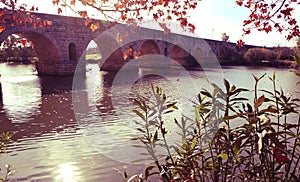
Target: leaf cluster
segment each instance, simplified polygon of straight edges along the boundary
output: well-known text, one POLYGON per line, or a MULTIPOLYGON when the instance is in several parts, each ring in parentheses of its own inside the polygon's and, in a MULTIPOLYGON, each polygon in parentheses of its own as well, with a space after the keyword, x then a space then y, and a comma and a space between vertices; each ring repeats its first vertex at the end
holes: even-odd
MULTIPOLYGON (((165 138, 168 133, 165 127, 164 115, 177 108, 175 102, 167 103, 167 97, 160 88, 153 89, 154 101, 141 97, 134 99, 134 103, 139 109, 132 111, 140 117, 141 121, 136 121, 140 135, 134 138, 142 143, 138 146, 146 149, 148 157, 154 161, 154 165, 149 166, 143 175, 135 175, 141 181, 148 181, 150 176, 155 176, 163 181, 300 181, 299 167, 300 157, 300 132, 299 99, 286 94, 282 89, 277 89, 275 74, 268 78, 274 85, 270 90, 258 88, 258 84, 265 76, 253 76, 255 82, 253 91, 231 85, 225 78, 223 88, 211 82, 211 90, 202 89, 193 102, 194 106, 195 118, 190 118, 184 115, 178 121, 175 117, 174 121, 179 130, 179 137, 176 145, 169 145, 165 138), (158 145, 166 151, 164 155, 157 154, 158 145), (247 94, 254 94, 253 99, 245 98, 247 94)), ((128 174, 125 180, 131 179, 128 174)))

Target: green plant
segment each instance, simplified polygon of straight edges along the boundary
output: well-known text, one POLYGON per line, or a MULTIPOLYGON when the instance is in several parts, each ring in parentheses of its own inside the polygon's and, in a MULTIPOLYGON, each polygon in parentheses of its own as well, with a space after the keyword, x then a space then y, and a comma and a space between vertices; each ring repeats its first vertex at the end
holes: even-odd
MULTIPOLYGON (((151 175, 164 181, 234 181, 238 180, 247 181, 300 181, 299 167, 300 157, 300 118, 298 109, 299 99, 288 96, 282 89, 278 90, 274 75, 268 79, 273 83, 273 88, 269 90, 258 88, 258 84, 266 75, 259 77, 253 76, 255 82, 253 100, 249 100, 241 95, 245 93, 252 94, 248 89, 237 87, 224 80, 224 89, 213 83, 211 91, 205 89, 200 92, 194 102, 195 118, 189 118, 183 115, 180 120, 173 119, 180 130, 180 141, 176 146, 168 145, 164 115, 176 109, 176 102, 168 102, 169 99, 160 88, 153 89, 154 101, 139 95, 133 102, 139 108, 132 111, 140 117, 141 121, 136 121, 140 135, 132 139, 138 140, 143 144, 138 146, 145 148, 149 157, 145 160, 154 160, 154 165, 146 168, 145 174, 135 175, 134 178, 140 181, 147 181, 151 175), (165 153, 161 155, 157 153, 157 148, 165 148, 165 153)), ((125 180, 134 179, 126 174, 125 180)))
MULTIPOLYGON (((12 144, 13 140, 10 138, 12 138, 12 134, 11 134, 7 132, 2 132, 4 133, 0 134, 0 158, 2 154, 6 153, 6 149, 11 142, 12 144)), ((8 164, 6 165, 5 166, 5 173, 3 178, 0 177, 0 181, 4 182, 8 182, 9 181, 9 177, 13 172, 13 165, 9 164, 8 164)), ((1 172, 1 167, 0 170, 1 172)))

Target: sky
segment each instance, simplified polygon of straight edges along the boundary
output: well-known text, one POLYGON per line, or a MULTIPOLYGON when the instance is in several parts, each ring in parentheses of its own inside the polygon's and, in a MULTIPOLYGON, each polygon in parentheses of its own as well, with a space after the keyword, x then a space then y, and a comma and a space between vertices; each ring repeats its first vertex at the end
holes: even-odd
MULTIPOLYGON (((241 38, 242 32, 242 28, 243 20, 247 19, 249 14, 249 10, 245 8, 239 6, 235 4, 235 0, 202 0, 195 10, 189 12, 190 16, 191 16, 189 20, 196 26, 195 35, 192 36, 198 36, 198 37, 217 40, 221 40, 222 33, 226 33, 229 37, 229 42, 236 42, 241 38)), ((252 31, 252 33, 243 38, 246 44, 252 45, 269 46, 295 46, 295 41, 293 40, 288 42, 285 38, 285 35, 275 32, 269 33, 267 34, 263 32, 252 31)), ((39 7, 39 12, 53 14, 57 14, 57 7, 54 7, 51 0, 45 0, 41 1, 33 0, 20 0, 26 3, 31 3, 39 7)), ((74 16, 74 12, 68 11, 63 13, 63 15, 74 16)), ((149 27, 153 27, 156 25, 148 24, 145 26, 149 27)), ((296 14, 300 16, 300 11, 295 11, 296 14)), ((175 31, 180 32, 177 27, 175 31)))

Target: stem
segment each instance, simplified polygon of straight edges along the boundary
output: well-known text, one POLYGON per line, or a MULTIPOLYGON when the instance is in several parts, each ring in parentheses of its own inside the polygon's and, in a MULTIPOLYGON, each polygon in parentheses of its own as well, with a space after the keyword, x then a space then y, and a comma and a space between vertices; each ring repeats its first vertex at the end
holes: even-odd
POLYGON ((277 112, 277 125, 278 123, 277 128, 277 132, 279 132, 279 125, 280 121, 279 108, 279 102, 278 104, 279 99, 277 98, 276 85, 275 80, 272 80, 273 84, 274 97, 276 100, 275 101, 277 112))
MULTIPOLYGON (((254 99, 254 103, 256 103, 258 99, 257 98, 257 91, 258 83, 259 79, 255 80, 254 95, 255 93, 254 99)), ((256 117, 258 112, 258 107, 254 112, 254 117, 256 117)), ((259 130, 261 130, 261 122, 259 119, 259 130)), ((258 128, 256 124, 256 126, 256 131, 258 128)))
MULTIPOLYGON (((277 112, 277 132, 279 132, 280 117, 279 112, 279 99, 277 98, 276 85, 275 79, 272 80, 273 85, 273 89, 275 101, 277 112)), ((275 157, 276 156, 272 155, 273 157, 272 162, 273 160, 272 165, 272 179, 274 179, 275 175, 274 169, 275 167, 275 157)), ((275 78, 275 77, 276 76, 272 77, 275 78)))
MULTIPOLYGON (((300 131, 299 133, 300 129, 300 117, 299 115, 297 127, 297 132, 296 136, 297 136, 294 142, 293 150, 292 152, 292 156, 285 175, 286 180, 288 177, 292 162, 294 160, 295 154, 295 153, 297 146, 298 139, 299 137, 298 138, 300 131)), ((293 173, 295 172, 295 168, 297 167, 299 161, 299 157, 294 168, 293 173)))
POLYGON ((286 1, 287 0, 283 0, 280 6, 270 17, 271 18, 277 14, 281 9, 284 5, 286 1))

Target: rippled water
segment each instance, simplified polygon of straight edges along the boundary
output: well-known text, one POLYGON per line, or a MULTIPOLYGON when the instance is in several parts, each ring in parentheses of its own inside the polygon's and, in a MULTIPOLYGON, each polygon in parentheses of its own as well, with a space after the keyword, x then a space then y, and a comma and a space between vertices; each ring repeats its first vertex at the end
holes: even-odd
MULTIPOLYGON (((72 91, 72 77, 37 76, 31 65, 9 65, 1 62, 0 66, 1 82, 4 102, 0 102, 0 132, 9 131, 14 133, 14 143, 9 149, 7 154, 0 157, 0 164, 11 163, 15 165, 15 172, 11 181, 121 181, 119 174, 112 168, 125 169, 131 174, 141 171, 144 165, 130 163, 142 157, 138 155, 140 151, 136 148, 132 147, 133 143, 128 140, 136 133, 135 126, 132 120, 137 119, 130 111, 133 107, 129 99, 138 93, 150 97, 151 84, 162 87, 172 99, 178 101, 179 111, 175 112, 169 119, 180 116, 180 113, 192 114, 192 105, 190 101, 194 99, 198 91, 202 88, 210 88, 207 80, 221 84, 224 77, 237 86, 248 88, 253 88, 254 82, 251 74, 260 75, 267 73, 270 77, 275 70, 278 80, 278 84, 288 92, 293 93, 297 90, 295 84, 298 78, 291 73, 287 69, 239 67, 228 67, 221 70, 212 69, 208 72, 196 71, 183 72, 182 70, 173 69, 167 73, 165 78, 149 75, 138 80, 131 84, 117 81, 122 79, 113 73, 100 72, 97 65, 88 65, 88 70, 85 80, 74 80, 82 85, 82 91, 76 96, 72 91), (115 77, 115 83, 111 80, 115 77)), ((271 88, 271 83, 266 76, 259 85, 263 89, 271 88)), ((169 123, 170 140, 174 139, 175 127, 169 123)), ((142 75, 147 74, 147 69, 142 71, 129 73, 127 75, 133 74, 142 75)))

